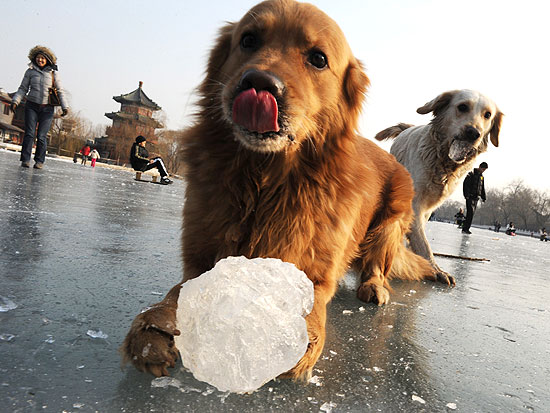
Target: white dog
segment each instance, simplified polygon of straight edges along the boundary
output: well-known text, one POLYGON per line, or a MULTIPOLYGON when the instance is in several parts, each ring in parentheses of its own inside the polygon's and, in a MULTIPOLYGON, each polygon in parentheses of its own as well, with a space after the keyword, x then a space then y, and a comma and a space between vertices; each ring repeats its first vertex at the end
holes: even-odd
POLYGON ((408 235, 411 249, 417 254, 429 260, 434 268, 439 272, 439 277, 454 285, 454 278, 439 268, 434 259, 433 254, 425 235, 425 225, 431 214, 455 189, 465 174, 472 169, 476 157, 487 150, 489 138, 496 148, 499 143, 499 134, 503 115, 493 101, 478 92, 470 90, 456 90, 443 93, 416 110, 420 114, 433 113, 433 118, 429 125, 415 126, 401 123, 379 132, 375 138, 379 140, 396 138, 390 152, 409 170, 414 182, 415 196, 413 202, 413 208, 415 212, 415 219, 408 235))

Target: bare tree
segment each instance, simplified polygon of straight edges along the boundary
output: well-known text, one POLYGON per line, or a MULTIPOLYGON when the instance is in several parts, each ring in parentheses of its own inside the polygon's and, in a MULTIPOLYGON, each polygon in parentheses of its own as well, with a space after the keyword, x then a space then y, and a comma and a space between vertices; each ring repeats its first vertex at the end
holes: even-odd
POLYGON ((180 155, 181 147, 181 141, 183 130, 164 130, 158 134, 159 137, 157 147, 159 153, 163 158, 168 169, 171 173, 181 175, 183 174, 183 162, 180 155))
POLYGON ((538 229, 545 227, 550 224, 550 193, 547 191, 533 190, 533 198, 532 209, 535 220, 535 223, 538 229))

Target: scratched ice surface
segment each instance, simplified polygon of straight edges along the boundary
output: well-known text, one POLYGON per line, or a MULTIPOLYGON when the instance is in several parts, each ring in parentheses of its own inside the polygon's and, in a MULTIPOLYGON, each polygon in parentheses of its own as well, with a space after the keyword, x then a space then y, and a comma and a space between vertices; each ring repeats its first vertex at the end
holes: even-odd
POLYGON ((327 342, 309 383, 273 380, 252 394, 224 393, 196 379, 178 363, 170 378, 158 379, 129 368, 121 369, 118 349, 135 314, 159 300, 181 277, 180 246, 181 210, 185 188, 180 180, 169 186, 135 182, 131 172, 90 167, 48 158, 43 170, 19 168, 19 155, 0 150, 0 298, 0 306, 9 311, 0 311, 0 412, 56 411, 85 412, 273 412, 277 411, 320 412, 406 411, 410 412, 455 411, 549 411, 550 401, 548 382, 550 375, 550 244, 522 236, 512 237, 473 227, 471 236, 464 236, 453 225, 429 222, 427 235, 435 252, 491 259, 487 263, 437 257, 439 264, 458 279, 454 290, 430 283, 392 282, 391 304, 380 308, 357 301, 354 290, 342 286, 328 307, 327 342), (87 331, 102 332, 102 338, 92 338, 87 331))
POLYGON ((272 379, 294 367, 305 353, 309 342, 305 317, 313 308, 313 285, 306 275, 292 264, 271 258, 261 258, 229 257, 219 261, 213 269, 196 278, 185 283, 181 288, 178 302, 177 325, 182 334, 174 340, 181 355, 183 365, 190 370, 197 379, 213 385, 219 390, 240 393, 254 391, 272 379))

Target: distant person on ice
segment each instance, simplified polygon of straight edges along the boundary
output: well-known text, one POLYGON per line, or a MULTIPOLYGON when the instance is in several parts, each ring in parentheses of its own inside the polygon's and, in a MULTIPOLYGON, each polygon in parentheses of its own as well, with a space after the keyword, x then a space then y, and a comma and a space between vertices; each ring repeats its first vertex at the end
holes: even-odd
POLYGON ((68 113, 68 106, 57 70, 57 59, 55 55, 49 48, 42 46, 35 46, 29 52, 28 57, 30 61, 29 66, 17 91, 13 97, 10 109, 14 112, 25 95, 27 99, 25 106, 25 132, 23 140, 20 159, 22 167, 29 168, 33 145, 36 138, 35 162, 34 168, 43 169, 47 147, 47 135, 53 119, 55 106, 49 101, 50 89, 55 86, 62 110, 62 117, 68 113))
POLYGON ((455 222, 458 226, 458 228, 462 228, 465 218, 463 208, 460 208, 458 212, 455 215, 455 222))
POLYGON ((100 155, 98 151, 94 148, 90 153, 91 163, 91 167, 94 168, 97 160, 98 159, 100 158, 100 155))
POLYGON ((81 163, 82 165, 86 165, 87 160, 89 155, 91 151, 91 147, 87 144, 86 144, 81 148, 80 153, 82 158, 81 163))
POLYGON ((167 171, 163 161, 160 157, 149 159, 149 154, 145 146, 146 142, 146 138, 140 135, 136 137, 135 142, 132 146, 130 154, 130 162, 134 170, 143 172, 155 168, 158 170, 161 176, 161 184, 171 184, 173 181, 169 179, 167 171))
POLYGON ((507 225, 505 233, 508 235, 516 235, 516 229, 512 221, 507 225))
POLYGON ((480 197, 484 203, 486 198, 483 173, 488 169, 488 165, 486 162, 482 162, 479 167, 468 173, 463 183, 463 192, 466 202, 466 217, 462 229, 462 233, 467 234, 471 234, 470 229, 474 214, 477 207, 477 203, 480 197))

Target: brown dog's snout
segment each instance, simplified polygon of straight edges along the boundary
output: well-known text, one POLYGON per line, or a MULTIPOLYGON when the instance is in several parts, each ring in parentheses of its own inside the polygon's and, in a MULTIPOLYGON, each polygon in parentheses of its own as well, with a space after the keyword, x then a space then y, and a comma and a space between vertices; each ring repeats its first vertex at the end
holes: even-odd
POLYGON ((471 126, 467 126, 465 129, 464 134, 466 139, 470 141, 474 141, 478 139, 480 135, 480 133, 475 127, 471 126))
POLYGON ((276 98, 282 97, 284 90, 284 84, 278 77, 268 72, 262 71, 255 69, 250 69, 245 71, 240 80, 238 85, 239 91, 244 91, 253 88, 257 91, 266 91, 272 94, 276 98))

